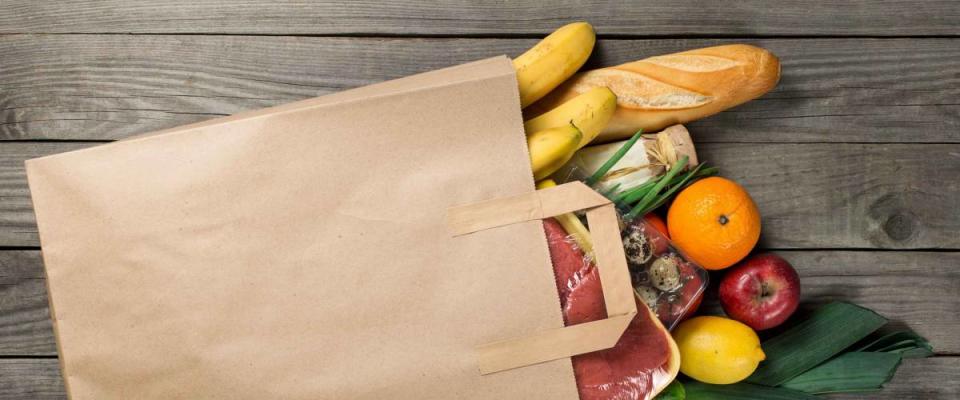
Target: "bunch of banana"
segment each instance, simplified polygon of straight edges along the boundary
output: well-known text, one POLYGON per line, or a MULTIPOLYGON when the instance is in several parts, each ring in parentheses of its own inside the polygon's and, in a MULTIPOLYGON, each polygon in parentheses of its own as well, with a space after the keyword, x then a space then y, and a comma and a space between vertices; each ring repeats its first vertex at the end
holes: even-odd
MULTIPOLYGON (((573 98, 551 110, 525 122, 524 127, 527 133, 530 156, 535 178, 539 180, 552 174, 570 159, 575 152, 592 141, 606 126, 617 107, 616 95, 609 88, 597 87, 573 98)), ((514 60, 522 106, 527 106, 544 96, 571 76, 585 63, 591 52, 595 41, 595 34, 591 25, 583 21, 564 26, 552 33, 528 51, 514 60)))
MULTIPOLYGON (((617 108, 617 98, 613 91, 605 87, 595 87, 524 123, 533 171, 539 189, 556 186, 553 180, 545 179, 569 161, 576 151, 593 141, 606 127, 617 108)), ((578 22, 561 27, 514 61, 517 76, 522 107, 526 107, 540 99, 569 78, 586 62, 595 44, 595 34, 591 24, 578 22)), ((570 213, 555 217, 566 230, 586 254, 592 254, 593 248, 589 231, 575 214, 570 213)))
POLYGON ((592 51, 596 38, 593 27, 587 22, 578 22, 569 24, 560 28, 542 40, 526 52, 513 60, 513 64, 516 71, 522 107, 528 106, 541 98, 570 77, 585 63, 592 51))
POLYGON ((582 132, 572 124, 566 125, 543 130, 527 135, 527 140, 533 173, 536 180, 544 179, 568 162, 578 148, 583 136, 582 132))
POLYGON ((581 148, 594 140, 607 125, 617 108, 617 98, 613 91, 606 87, 597 87, 583 93, 576 97, 545 113, 524 122, 525 132, 534 132, 568 124, 572 124, 582 130, 583 136, 577 149, 581 148))
POLYGON ((525 130, 528 134, 528 144, 535 177, 539 180, 555 172, 572 157, 574 153, 594 139, 604 128, 616 109, 616 97, 608 88, 596 88, 572 99, 553 110, 538 117, 525 122, 525 130))

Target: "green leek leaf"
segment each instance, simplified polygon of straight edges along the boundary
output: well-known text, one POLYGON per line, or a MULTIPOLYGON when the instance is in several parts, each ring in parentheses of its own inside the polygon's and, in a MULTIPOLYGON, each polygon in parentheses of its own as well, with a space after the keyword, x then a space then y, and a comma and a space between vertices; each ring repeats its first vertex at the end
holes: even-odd
POLYGON ((814 396, 803 392, 787 389, 770 387, 745 383, 739 383, 727 385, 712 385, 694 381, 691 381, 684 384, 686 393, 686 400, 802 400, 817 400, 818 398, 814 396))
POLYGON ((935 354, 931 347, 927 346, 928 347, 918 347, 905 349, 901 349, 894 351, 900 354, 902 358, 906 359, 911 358, 924 358, 933 356, 935 354))
POLYGON ((879 390, 883 384, 891 379, 901 362, 901 356, 895 353, 873 352, 849 352, 824 363, 788 381, 781 386, 787 388, 813 394, 871 391, 879 390))
POLYGON ((769 386, 778 386, 822 363, 859 341, 885 324, 886 319, 870 310, 853 304, 842 302, 834 302, 821 307, 806 319, 784 332, 762 343, 762 347, 767 357, 746 382, 769 386))
POLYGON ((899 331, 887 334, 872 342, 859 348, 857 351, 880 352, 892 352, 901 354, 905 358, 918 358, 927 357, 934 354, 932 347, 926 339, 913 332, 909 331, 899 331))
POLYGON ((656 396, 654 400, 686 400, 686 395, 684 385, 680 381, 676 379, 668 385, 661 393, 656 396))
POLYGON ((918 346, 918 343, 912 340, 906 340, 894 343, 887 346, 874 350, 874 352, 888 352, 902 350, 906 349, 915 348, 918 346))

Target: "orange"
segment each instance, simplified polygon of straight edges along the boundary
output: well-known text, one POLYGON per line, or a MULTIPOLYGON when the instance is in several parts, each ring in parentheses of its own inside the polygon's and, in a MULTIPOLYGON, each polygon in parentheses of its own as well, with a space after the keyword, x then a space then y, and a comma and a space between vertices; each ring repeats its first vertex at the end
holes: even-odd
POLYGON ((741 186, 730 180, 719 177, 710 177, 696 182, 681 192, 675 199, 668 211, 667 222, 669 234, 673 242, 689 257, 706 269, 715 270, 726 268, 733 265, 745 257, 753 249, 759 238, 761 225, 759 212, 753 200, 741 186))
POLYGON ((644 215, 644 219, 647 223, 651 225, 661 233, 669 238, 668 231, 666 224, 660 216, 656 214, 651 212, 644 215))

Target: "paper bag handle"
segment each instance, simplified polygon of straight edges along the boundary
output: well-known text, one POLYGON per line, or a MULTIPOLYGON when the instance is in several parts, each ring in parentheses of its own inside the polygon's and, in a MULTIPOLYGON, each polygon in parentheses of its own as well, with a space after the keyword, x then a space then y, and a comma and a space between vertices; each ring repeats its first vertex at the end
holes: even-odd
POLYGON ((450 208, 447 213, 447 223, 456 236, 516 223, 538 220, 585 209, 594 245, 595 263, 599 273, 608 318, 481 345, 477 349, 480 373, 488 374, 611 348, 616 344, 637 312, 631 281, 621 240, 618 218, 613 204, 581 182, 572 182, 521 195, 496 199, 450 208))

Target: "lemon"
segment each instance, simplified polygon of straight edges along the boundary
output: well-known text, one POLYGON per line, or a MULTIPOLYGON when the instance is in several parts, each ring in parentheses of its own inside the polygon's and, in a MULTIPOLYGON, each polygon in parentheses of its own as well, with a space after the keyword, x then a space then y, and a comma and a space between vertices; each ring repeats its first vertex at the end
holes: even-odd
POLYGON ((726 318, 711 316, 700 316, 681 323, 673 333, 681 355, 680 371, 686 375, 701 382, 712 384, 730 384, 738 382, 750 376, 761 361, 765 359, 758 336, 750 327, 737 321, 726 318))

